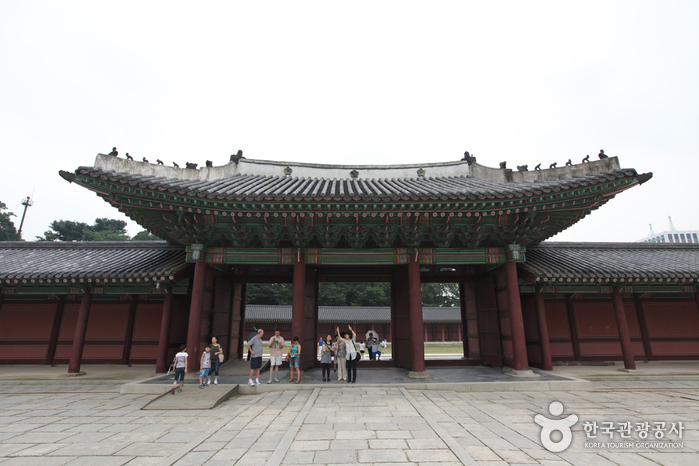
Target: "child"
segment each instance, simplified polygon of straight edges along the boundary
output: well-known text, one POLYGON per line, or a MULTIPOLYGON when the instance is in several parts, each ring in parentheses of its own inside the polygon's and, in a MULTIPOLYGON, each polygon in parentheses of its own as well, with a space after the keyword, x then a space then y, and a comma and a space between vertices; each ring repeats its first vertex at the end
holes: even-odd
POLYGON ((364 341, 360 341, 359 345, 360 351, 360 359, 364 359, 363 358, 365 351, 365 345, 364 341))
POLYGON ((294 367, 298 373, 296 383, 300 383, 300 361, 301 347, 299 343, 299 338, 296 336, 293 338, 291 347, 289 351, 289 358, 290 376, 289 383, 293 382, 294 367))
POLYGON ((172 395, 174 395, 177 387, 178 380, 179 378, 179 388, 176 390, 181 393, 184 381, 184 377, 187 371, 186 367, 188 354, 186 351, 186 345, 181 345, 180 350, 174 357, 173 362, 175 369, 175 378, 173 384, 172 391, 172 395))
POLYGON ((200 384, 199 388, 203 389, 207 382, 207 379, 209 379, 209 374, 211 366, 211 355, 210 351, 211 349, 209 345, 207 345, 200 359, 200 367, 199 380, 200 384))

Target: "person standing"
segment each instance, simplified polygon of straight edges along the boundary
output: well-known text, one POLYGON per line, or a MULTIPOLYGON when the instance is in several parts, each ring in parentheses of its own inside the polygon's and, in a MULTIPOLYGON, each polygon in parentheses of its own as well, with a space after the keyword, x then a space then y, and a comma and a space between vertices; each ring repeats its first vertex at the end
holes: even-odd
POLYGON ((175 372, 175 378, 173 384, 172 391, 172 395, 174 395, 176 390, 181 393, 183 387, 184 379, 186 372, 188 354, 186 351, 186 346, 181 344, 180 350, 175 356, 173 361, 175 372), (177 388, 178 380, 179 382, 179 388, 177 388))
POLYGON ((347 380, 346 357, 347 352, 345 343, 341 339, 338 333, 338 340, 336 344, 337 349, 336 352, 336 360, 338 368, 338 381, 347 380))
POLYGON ((364 359, 363 358, 365 351, 365 345, 364 341, 360 341, 359 345, 360 355, 360 359, 364 359))
POLYGON ((209 345, 207 345, 200 359, 200 368, 199 379, 200 383, 199 388, 202 389, 209 384, 206 382, 210 381, 211 355, 211 349, 209 345))
POLYGON ((374 338, 371 343, 371 348, 372 360, 380 360, 381 353, 379 349, 379 345, 378 340, 374 338))
MULTIPOLYGON (((351 326, 348 326, 349 332, 343 332, 341 340, 345 345, 347 349, 346 354, 347 383, 356 383, 356 367, 359 356, 355 345, 356 335, 351 326), (351 331, 351 339, 350 337, 350 333, 351 331)), ((337 333, 340 334, 338 326, 337 333)))
MULTIPOLYGON (((223 352, 222 347, 218 344, 217 337, 213 336, 211 339, 211 371, 214 375, 214 385, 218 384, 217 380, 219 375, 219 368, 222 358, 223 352)), ((211 384, 210 377, 207 385, 211 384)))
MULTIPOLYGON (((247 339, 247 341, 251 341, 255 336, 257 333, 257 328, 253 327, 252 332, 248 334, 247 339)), ((251 359, 251 353, 249 349, 247 355, 247 360, 250 361, 251 359)))
POLYGON ((300 361, 301 347, 299 343, 299 337, 295 336, 292 341, 292 345, 288 353, 289 357, 290 376, 289 380, 290 384, 293 380, 294 368, 296 369, 298 374, 296 382, 297 384, 300 383, 300 361))
POLYGON ((271 384, 273 379, 275 383, 281 382, 277 379, 279 367, 281 366, 283 357, 283 350, 285 342, 283 338, 280 335, 280 331, 277 327, 274 332, 274 336, 270 338, 269 342, 270 354, 270 370, 269 379, 267 383, 271 384))
POLYGON ((248 384, 251 386, 260 385, 259 378, 260 370, 262 366, 263 344, 261 340, 265 332, 261 329, 258 329, 256 335, 249 341, 245 343, 251 355, 251 367, 248 384), (253 382, 253 375, 255 375, 255 379, 253 382))
POLYGON ((332 362, 333 343, 331 335, 327 335, 326 340, 321 350, 321 361, 322 366, 323 382, 330 382, 330 377, 332 362))
POLYGON ((320 337, 318 341, 318 346, 319 346, 318 350, 318 354, 319 358, 321 356, 321 352, 323 347, 323 342, 324 344, 322 337, 320 337))

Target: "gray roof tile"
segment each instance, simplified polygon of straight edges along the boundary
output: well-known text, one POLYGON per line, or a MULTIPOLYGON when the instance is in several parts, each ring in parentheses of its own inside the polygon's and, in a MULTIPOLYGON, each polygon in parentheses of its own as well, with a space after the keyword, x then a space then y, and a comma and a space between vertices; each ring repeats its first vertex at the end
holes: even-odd
MULTIPOLYGON (((362 307, 340 306, 319 306, 319 323, 385 323, 390 322, 390 307, 362 307)), ((245 318, 247 322, 264 323, 286 323, 291 322, 292 314, 292 306, 262 305, 246 305, 245 318)), ((429 323, 449 323, 461 321, 460 308, 452 307, 423 307, 423 321, 429 323)))
POLYGON ((333 200, 361 200, 384 201, 404 199, 439 200, 458 199, 469 200, 521 197, 543 194, 616 179, 638 176, 634 169, 616 169, 610 172, 584 175, 578 178, 568 178, 545 181, 510 183, 488 181, 466 176, 387 179, 337 179, 260 175, 235 175, 224 179, 212 181, 171 179, 161 176, 144 176, 139 174, 117 173, 92 167, 79 167, 75 173, 132 185, 137 185, 156 190, 167 191, 194 197, 205 197, 232 200, 304 200, 308 201, 333 200))
POLYGON ((7 280, 41 278, 117 278, 163 276, 167 277, 187 267, 184 249, 161 241, 125 241, 123 242, 0 242, 0 280, 7 280))
POLYGON ((526 262, 519 265, 520 268, 540 278, 573 279, 614 279, 654 279, 664 278, 697 280, 699 276, 699 244, 619 243, 570 243, 546 242, 527 248, 526 262))

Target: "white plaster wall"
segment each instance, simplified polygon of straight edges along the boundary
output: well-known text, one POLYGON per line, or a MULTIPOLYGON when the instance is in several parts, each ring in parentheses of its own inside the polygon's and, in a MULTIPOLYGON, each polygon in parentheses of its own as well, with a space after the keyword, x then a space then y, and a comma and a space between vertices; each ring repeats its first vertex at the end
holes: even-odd
POLYGON ((608 171, 619 167, 618 159, 614 157, 589 163, 551 169, 523 172, 486 167, 475 163, 470 166, 464 161, 424 164, 400 165, 328 165, 241 159, 237 165, 231 162, 223 166, 207 168, 187 169, 128 160, 98 153, 95 162, 96 168, 118 172, 148 176, 164 177, 169 179, 213 181, 239 175, 284 176, 284 170, 287 166, 292 169, 292 177, 340 179, 349 179, 351 170, 358 170, 360 179, 399 178, 418 178, 417 171, 423 169, 427 178, 441 177, 468 176, 489 181, 505 183, 510 182, 528 182, 571 178, 573 176, 608 171))

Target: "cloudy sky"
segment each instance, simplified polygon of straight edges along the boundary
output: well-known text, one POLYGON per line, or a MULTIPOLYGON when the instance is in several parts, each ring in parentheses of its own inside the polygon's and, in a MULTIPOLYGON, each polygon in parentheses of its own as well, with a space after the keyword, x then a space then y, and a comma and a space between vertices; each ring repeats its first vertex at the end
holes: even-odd
MULTIPOLYGON (((96 217, 126 218, 94 195, 61 179, 56 172, 93 164, 95 155, 117 146, 120 152, 155 160, 223 164, 240 148, 247 158, 301 162, 393 164, 460 160, 465 149, 476 155, 480 164, 496 167, 503 160, 510 166, 576 162, 601 150, 619 158, 622 166, 655 173, 652 180, 625 193, 554 239, 562 241, 633 241, 646 236, 651 222, 656 232, 666 230, 669 215, 678 229, 699 229, 696 204, 699 197, 699 1, 408 2, 199 2, 84 1, 41 2, 3 0, 0 4, 0 149, 2 168, 0 199, 21 216, 21 200, 34 192, 35 202, 26 219, 23 237, 31 239, 42 233, 53 219, 69 219, 92 223, 96 217)), ((130 221, 129 232, 134 234, 142 229, 130 221)))

